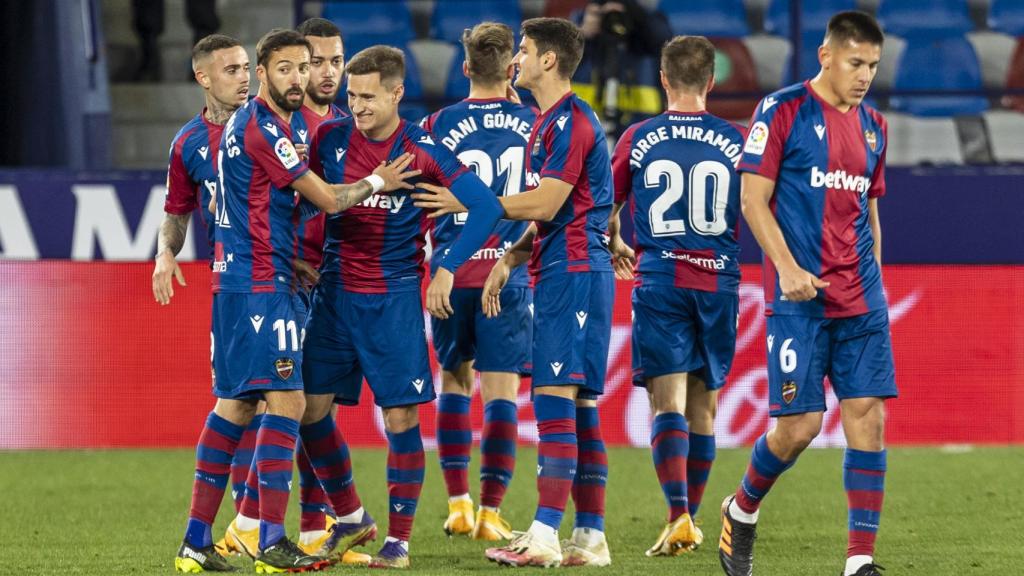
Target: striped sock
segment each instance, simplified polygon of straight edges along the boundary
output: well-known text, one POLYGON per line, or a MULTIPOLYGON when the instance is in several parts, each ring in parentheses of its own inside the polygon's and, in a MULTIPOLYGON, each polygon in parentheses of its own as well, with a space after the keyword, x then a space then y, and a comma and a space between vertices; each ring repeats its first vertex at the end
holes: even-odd
POLYGON ((389 497, 389 521, 388 536, 407 543, 410 538, 415 514, 424 478, 425 459, 420 429, 418 425, 400 433, 387 433, 389 448, 387 463, 387 477, 389 497))
POLYGON ((701 504, 703 495, 716 454, 715 435, 689 433, 689 450, 686 463, 686 477, 688 496, 688 509, 691 517, 695 517, 701 504))
POLYGON ((299 471, 301 516, 300 517, 300 532, 322 531, 326 529, 326 514, 332 511, 326 494, 317 477, 307 452, 300 440, 296 450, 296 463, 299 471))
POLYGON ((264 414, 262 425, 257 436, 255 458, 258 476, 258 487, 260 528, 259 549, 263 550, 279 541, 285 534, 284 523, 292 479, 296 444, 299 431, 299 422, 281 415, 264 414))
POLYGON ((245 483, 243 497, 238 506, 238 512, 240 515, 254 520, 258 520, 260 516, 259 509, 259 484, 256 458, 253 458, 245 483))
POLYGON ((437 431, 438 453, 445 483, 449 497, 466 495, 469 491, 468 474, 472 437, 470 414, 471 396, 455 393, 442 393, 437 404, 437 431))
POLYGON ((514 402, 506 400, 492 400, 484 406, 484 422, 481 440, 481 467, 480 471, 481 487, 480 505, 499 509, 512 476, 515 465, 518 431, 517 408, 514 402))
POLYGON ((212 544, 211 528, 222 500, 229 478, 232 456, 245 429, 228 421, 211 411, 200 436, 196 452, 196 464, 188 526, 186 530, 185 540, 194 547, 204 548, 212 544))
POLYGON ((232 491, 236 512, 241 510, 241 506, 246 490, 246 482, 253 460, 257 432, 262 420, 262 414, 256 414, 243 433, 231 462, 231 477, 232 491))
POLYGON ((578 464, 572 487, 572 496, 576 511, 575 528, 590 528, 604 532, 605 492, 608 475, 608 466, 606 450, 601 433, 599 415, 597 407, 576 407, 576 426, 578 441, 578 464))
POLYGON ((534 409, 539 434, 537 487, 539 496, 535 522, 543 523, 557 532, 560 525, 571 490, 577 467, 577 441, 575 415, 575 404, 572 400, 556 396, 541 394, 534 397, 534 409))
POLYGON ((795 459, 787 462, 780 459, 769 450, 765 433, 756 441, 750 463, 742 481, 735 495, 735 502, 739 509, 749 514, 754 514, 758 509, 762 500, 767 494, 779 476, 795 463, 795 459))
POLYGON ((362 505, 357 493, 352 474, 352 465, 348 446, 340 430, 336 425, 331 414, 327 414, 321 421, 299 428, 303 443, 321 485, 329 501, 329 505, 338 516, 344 516, 358 510, 362 505))
POLYGON ((690 450, 688 427, 685 417, 678 412, 668 412, 657 415, 652 423, 651 438, 651 448, 656 473, 669 509, 668 521, 673 522, 684 513, 688 513, 687 456, 690 450))
POLYGON ((887 463, 887 454, 885 450, 878 452, 869 452, 847 448, 844 460, 844 487, 847 493, 848 505, 848 557, 857 556, 873 556, 875 540, 879 524, 884 494, 884 482, 887 463))

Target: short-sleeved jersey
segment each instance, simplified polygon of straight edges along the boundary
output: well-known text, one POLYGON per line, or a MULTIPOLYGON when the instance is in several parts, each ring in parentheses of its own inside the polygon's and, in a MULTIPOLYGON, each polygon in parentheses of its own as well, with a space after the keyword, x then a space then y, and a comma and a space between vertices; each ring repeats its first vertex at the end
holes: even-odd
POLYGON ((612 160, 616 204, 630 202, 634 224, 636 250, 638 259, 636 284, 673 286, 713 292, 736 293, 740 281, 738 230, 740 179, 736 171, 745 137, 738 127, 707 112, 691 113, 668 111, 658 116, 631 126, 618 141, 612 160))
POLYGON ((881 114, 863 103, 844 113, 824 102, 806 81, 766 96, 755 109, 739 167, 740 171, 758 174, 776 182, 770 205, 788 247, 799 266, 830 284, 815 299, 804 302, 787 302, 778 285, 778 274, 769 258, 764 259, 766 313, 822 317, 844 317, 858 315, 887 307, 879 266, 873 255, 874 241, 870 230, 868 200, 885 194, 884 167, 887 139, 886 123, 881 114))
POLYGON ((219 179, 215 231, 215 252, 213 270, 213 292, 272 292, 292 290, 294 273, 292 261, 296 253, 296 193, 289 185, 308 171, 308 166, 298 155, 292 142, 291 127, 272 111, 261 98, 255 98, 237 110, 226 125, 221 142, 219 179))
MULTIPOLYGON (((299 244, 297 257, 307 262, 316 269, 321 265, 325 234, 325 214, 321 212, 307 220, 300 220, 298 227, 299 244)), ((305 128, 296 130, 293 122, 293 136, 297 137, 296 142, 309 145, 318 127, 325 121, 348 116, 337 105, 331 104, 327 113, 323 117, 307 106, 303 105, 298 116, 304 120, 305 128)))
POLYGON ((611 271, 611 264, 605 238, 613 197, 610 157, 602 125, 589 105, 571 91, 548 110, 538 116, 528 144, 530 156, 527 178, 527 189, 537 188, 542 178, 554 178, 573 185, 572 192, 550 222, 537 222, 538 233, 535 239, 530 265, 531 274, 538 280, 550 272, 611 271))
POLYGON ((167 179, 167 193, 164 207, 165 213, 184 216, 198 209, 206 226, 211 257, 214 240, 213 215, 208 211, 209 202, 216 191, 217 181, 217 164, 219 145, 224 126, 212 123, 205 119, 205 109, 181 128, 174 138, 171 145, 167 179))
MULTIPOLYGON (((439 111, 424 120, 423 127, 434 135, 435 140, 455 154, 462 163, 474 170, 484 183, 498 196, 510 196, 522 192, 525 173, 526 146, 536 114, 532 108, 503 99, 467 99, 439 111)), ((462 288, 482 288, 495 262, 523 235, 529 222, 501 220, 482 248, 455 273, 454 287, 462 288)), ((465 221, 465 214, 444 215, 435 221, 432 237, 435 253, 440 256, 431 260, 431 270, 435 273, 442 257, 455 241, 465 221)), ((509 276, 508 286, 527 286, 528 281, 525 270, 518 268, 509 276)))
MULTIPOLYGON (((409 191, 374 194, 362 202, 327 218, 324 258, 321 268, 321 281, 341 283, 344 290, 365 293, 385 293, 419 289, 423 271, 425 236, 431 225, 426 212, 414 206, 409 191)), ((416 155, 410 169, 422 170, 422 175, 407 182, 423 181, 449 187, 454 180, 468 171, 448 149, 438 144, 435 138, 418 126, 402 120, 394 133, 384 141, 370 140, 357 130, 351 117, 324 122, 316 132, 310 158, 311 168, 328 182, 350 184, 368 176, 383 161, 390 161, 407 152, 416 155)))

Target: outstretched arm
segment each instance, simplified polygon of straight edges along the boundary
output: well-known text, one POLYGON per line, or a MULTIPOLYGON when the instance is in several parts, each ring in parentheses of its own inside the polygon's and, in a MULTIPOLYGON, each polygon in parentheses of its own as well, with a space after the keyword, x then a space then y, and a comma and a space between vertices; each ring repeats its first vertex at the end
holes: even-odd
POLYGON ((415 157, 407 153, 400 156, 389 164, 383 163, 374 170, 373 174, 352 184, 329 184, 310 170, 293 182, 291 186, 320 209, 329 214, 335 214, 363 201, 371 195, 378 192, 414 188, 406 181, 422 174, 419 170, 406 170, 415 157))
POLYGON ((190 219, 190 214, 181 215, 165 213, 165 218, 159 229, 156 262, 152 278, 152 287, 155 300, 164 306, 169 303, 174 294, 171 276, 175 278, 181 286, 187 285, 175 257, 184 246, 190 219))

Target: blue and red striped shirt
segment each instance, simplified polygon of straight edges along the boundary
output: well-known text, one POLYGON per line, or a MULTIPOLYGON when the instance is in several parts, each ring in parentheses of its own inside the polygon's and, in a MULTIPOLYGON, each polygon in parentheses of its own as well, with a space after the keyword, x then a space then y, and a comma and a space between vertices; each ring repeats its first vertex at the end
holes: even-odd
POLYGON ((609 152, 602 125, 589 105, 570 91, 537 119, 528 144, 530 159, 527 176, 527 189, 537 188, 542 178, 555 178, 573 186, 571 193, 550 222, 537 222, 538 231, 530 264, 530 273, 538 280, 552 272, 611 271, 610 255, 605 238, 613 197, 613 192, 609 152))
MULTIPOLYGON (((298 252, 297 257, 307 262, 315 268, 319 268, 322 261, 325 233, 325 213, 319 212, 314 216, 308 219, 300 220, 297 233, 299 238, 298 252)), ((331 104, 326 115, 321 116, 304 104, 300 110, 300 116, 304 121, 306 128, 297 131, 298 142, 309 145, 314 135, 321 124, 326 121, 347 116, 345 112, 335 104, 331 104)))
POLYGON ((165 213, 184 216, 198 209, 206 228, 211 256, 214 242, 213 215, 208 211, 209 202, 216 191, 217 181, 217 164, 219 144, 224 126, 209 122, 205 117, 206 108, 202 112, 193 118, 181 128, 174 138, 171 145, 167 179, 167 191, 164 208, 165 213))
POLYGON ((257 97, 236 111, 226 125, 221 142, 219 180, 215 229, 215 250, 213 270, 213 292, 287 292, 293 289, 294 270, 292 262, 296 255, 296 193, 289 185, 308 171, 308 166, 298 155, 294 147, 291 127, 272 111, 262 99, 257 97))
POLYGON ((767 313, 818 317, 843 317, 859 315, 886 307, 879 265, 873 255, 874 240, 870 229, 868 200, 885 194, 884 168, 887 139, 886 122, 880 113, 863 103, 844 113, 824 101, 804 82, 783 89, 764 98, 755 109, 739 167, 740 171, 758 174, 775 182, 771 206, 788 247, 799 266, 830 284, 828 288, 820 289, 816 298, 805 302, 792 302, 785 299, 778 285, 778 273, 769 258, 764 259, 764 282, 767 313))

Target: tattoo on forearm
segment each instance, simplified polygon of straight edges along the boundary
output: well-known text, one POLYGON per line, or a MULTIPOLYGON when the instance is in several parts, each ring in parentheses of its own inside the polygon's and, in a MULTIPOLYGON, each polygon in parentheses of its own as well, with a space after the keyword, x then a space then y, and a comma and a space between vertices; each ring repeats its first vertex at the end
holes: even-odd
POLYGON ((158 237, 158 242, 157 255, 167 250, 175 257, 183 247, 185 240, 190 219, 190 215, 183 215, 165 214, 165 219, 161 225, 158 237))
POLYGON ((338 211, 346 210, 352 206, 361 202, 370 196, 373 192, 372 186, 365 180, 359 180, 358 182, 334 187, 335 199, 338 211))

